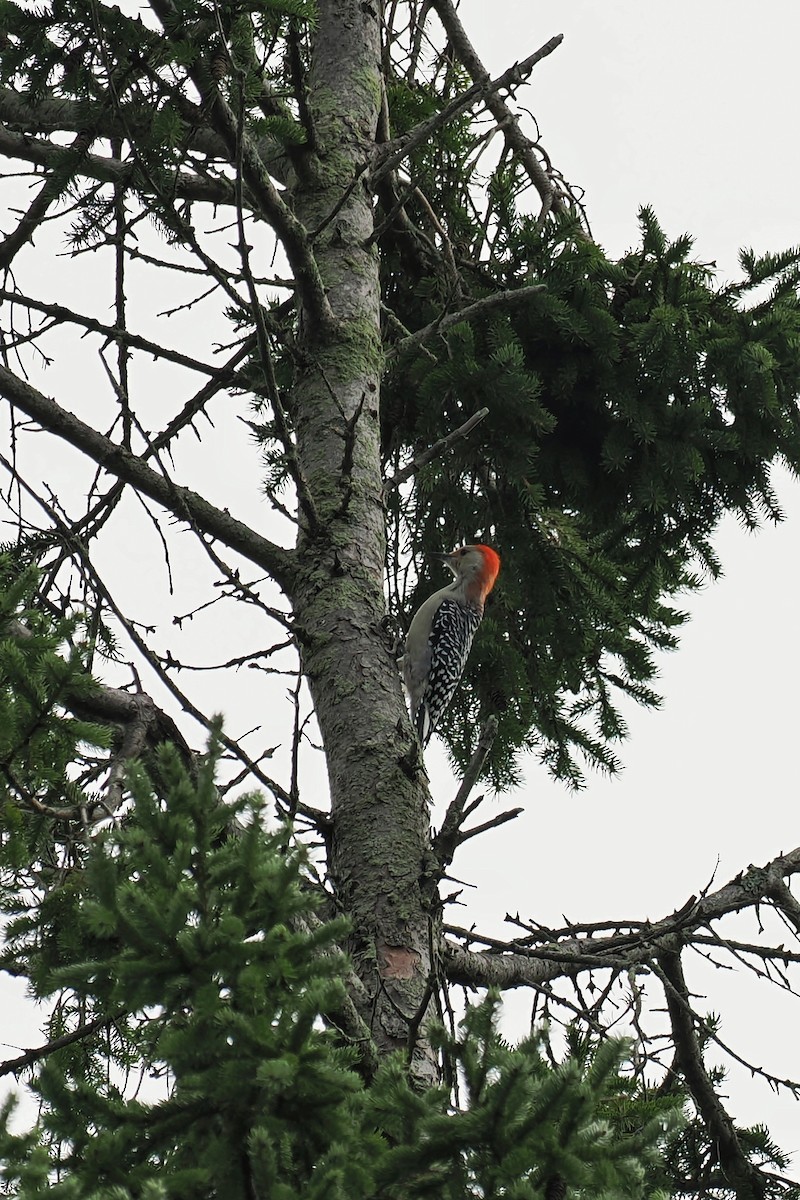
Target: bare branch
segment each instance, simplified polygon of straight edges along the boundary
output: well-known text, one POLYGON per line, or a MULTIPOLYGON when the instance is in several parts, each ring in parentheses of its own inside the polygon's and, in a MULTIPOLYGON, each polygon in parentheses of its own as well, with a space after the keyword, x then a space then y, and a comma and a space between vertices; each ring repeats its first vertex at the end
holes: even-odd
POLYGON ((767 887, 767 893, 775 906, 783 915, 799 934, 800 932, 800 904, 785 883, 779 870, 770 869, 767 887))
POLYGON ((435 458, 445 453, 456 441, 469 435, 472 431, 489 413, 489 408, 482 408, 475 413, 463 424, 445 437, 439 440, 426 450, 414 456, 410 464, 385 481, 383 489, 385 494, 400 486, 435 458))
MULTIPOLYGON (((29 92, 0 88, 0 121, 10 133, 27 135, 49 135, 60 132, 80 132, 90 127, 95 136, 109 139, 145 134, 152 123, 152 106, 148 104, 118 104, 109 97, 91 104, 59 97, 44 98, 29 92)), ((223 139, 208 126, 202 107, 193 104, 183 94, 176 94, 173 99, 187 128, 181 144, 188 150, 205 155, 210 159, 228 159, 228 151, 223 139)), ((279 144, 266 137, 257 140, 255 144, 259 155, 274 177, 283 182, 285 152, 279 144)), ((186 180, 194 178, 201 184, 202 178, 186 173, 186 180)), ((111 159, 97 160, 113 164, 111 159)), ((228 192, 228 200, 232 201, 232 191, 228 192)), ((54 145, 41 140, 40 145, 54 145)), ((77 174, 86 174, 82 168, 77 174)))
POLYGON ((460 840, 460 826, 465 814, 464 809, 472 789, 480 774, 497 732, 497 719, 492 715, 486 721, 480 733, 478 741, 457 793, 447 810, 440 830, 433 840, 433 849, 441 868, 445 869, 451 862, 460 840))
MULTIPOLYGON (((233 204, 233 185, 225 179, 191 174, 178 169, 165 179, 165 189, 175 198, 213 204, 233 204)), ((144 193, 153 190, 138 164, 86 153, 80 160, 80 176, 121 186, 132 187, 144 193)), ((16 134, 0 126, 0 155, 48 168, 54 168, 63 165, 64 150, 61 146, 23 134, 16 134)))
POLYGON ((181 520, 187 521, 267 571, 283 589, 287 586, 293 575, 293 553, 278 546, 188 488, 177 485, 152 469, 139 457, 104 435, 15 375, 4 366, 0 366, 0 394, 46 430, 79 449, 105 470, 153 499, 181 520))
MULTIPOLYGON (((488 91, 486 104, 501 129, 507 145, 518 156, 542 200, 543 216, 548 212, 563 212, 567 209, 562 196, 538 158, 533 143, 521 130, 517 116, 497 92, 488 91)), ((485 85, 489 80, 489 75, 473 46, 466 32, 452 0, 433 0, 433 5, 456 54, 475 83, 485 85)))
POLYGON ((495 951, 474 951, 445 939, 443 950, 443 959, 446 977, 450 983, 468 987, 496 987, 502 990, 537 985, 549 980, 572 977, 585 969, 625 968, 629 963, 620 956, 602 957, 591 954, 574 953, 549 956, 546 951, 536 951, 534 956, 521 953, 502 953, 495 951))
POLYGON ((471 87, 448 103, 437 113, 414 127, 401 137, 385 144, 382 148, 372 175, 372 180, 374 187, 420 144, 430 139, 435 132, 458 115, 480 101, 491 105, 490 100, 500 92, 521 84, 527 79, 536 64, 553 52, 563 42, 563 35, 557 35, 528 57, 509 68, 500 76, 492 81, 484 70, 484 78, 477 78, 471 87))
MULTIPOLYGON (((357 1050, 359 1057, 359 1065, 361 1072, 368 1081, 372 1079, 377 1071, 379 1062, 376 1045, 368 1027, 360 1015, 354 997, 363 998, 363 984, 352 969, 347 972, 347 991, 342 994, 339 1006, 336 1010, 325 1014, 325 1019, 333 1026, 338 1029, 357 1050)), ((310 914, 302 918, 296 917, 294 923, 297 928, 311 932, 316 931, 321 923, 317 916, 310 914)), ((320 956, 328 957, 332 952, 319 949, 320 956)))
POLYGON ((638 964, 652 965, 655 955, 663 952, 672 953, 691 941, 693 932, 730 913, 754 907, 770 898, 770 888, 775 886, 775 880, 800 873, 800 847, 787 854, 780 856, 762 868, 752 867, 718 890, 684 906, 677 912, 655 923, 644 923, 636 929, 602 938, 589 936, 563 938, 547 943, 527 944, 528 939, 504 943, 462 930, 455 935, 492 947, 484 952, 471 951, 450 942, 445 942, 445 961, 450 982, 476 986, 517 987, 559 977, 571 977, 582 970, 609 967, 627 968, 638 964))
POLYGON ((387 361, 425 342, 434 334, 442 334, 452 326, 493 311, 505 311, 520 306, 524 306, 532 296, 546 290, 546 284, 537 284, 497 293, 482 298, 456 312, 444 314, 435 321, 401 339, 386 354, 387 361))
MULTIPOLYGON (((261 214, 271 226, 282 243, 297 283, 298 291, 310 321, 320 333, 331 330, 336 323, 321 275, 312 251, 307 231, 277 190, 251 138, 241 128, 236 116, 218 86, 204 55, 199 55, 189 69, 192 80, 199 91, 210 120, 225 144, 231 162, 240 161, 243 177, 261 214)), ((182 20, 173 0, 152 0, 152 6, 168 35, 185 32, 182 20)))
MULTIPOLYGON (((234 385, 237 381, 235 373, 227 367, 218 367, 159 344, 125 329, 104 323, 59 304, 39 302, 14 291, 0 289, 0 300, 19 305, 30 311, 54 318, 57 323, 71 323, 91 332, 102 334, 110 341, 149 353, 157 360, 162 359, 185 367, 191 370, 234 385)), ((245 354, 240 350, 234 360, 239 361, 245 354)), ((0 266, 2 250, 0 246, 0 266)))
POLYGON ((491 829, 496 828, 514 819, 524 812, 524 807, 518 807, 505 811, 487 821, 459 832, 458 839, 458 843, 460 844, 491 829))
POLYGON ((260 363, 273 413, 275 427, 286 457, 286 463, 296 488, 299 507, 313 536, 319 532, 320 525, 316 505, 305 477, 300 467, 295 444, 292 438, 273 368, 271 349, 262 306, 260 302, 250 264, 250 249, 245 235, 243 201, 243 159, 245 143, 244 118, 244 99, 241 95, 236 144, 236 206, 240 257, 249 297, 251 310, 255 324, 260 363))
POLYGON ((688 993, 679 952, 659 954, 658 961, 665 987, 667 1007, 673 1032, 677 1065, 684 1078, 709 1134, 727 1183, 734 1190, 738 1200, 761 1200, 765 1191, 765 1181, 758 1169, 749 1161, 736 1135, 733 1121, 722 1104, 706 1071, 695 1027, 695 1016, 688 1002, 688 993))

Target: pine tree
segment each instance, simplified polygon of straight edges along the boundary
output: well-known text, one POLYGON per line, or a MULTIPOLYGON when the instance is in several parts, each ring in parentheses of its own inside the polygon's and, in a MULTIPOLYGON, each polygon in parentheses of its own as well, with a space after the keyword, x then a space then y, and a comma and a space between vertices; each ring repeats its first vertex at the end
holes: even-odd
POLYGON ((465 1107, 454 1111, 445 1086, 421 1095, 411 1086, 403 1055, 387 1060, 366 1088, 356 1052, 319 1021, 342 1009, 346 965, 337 947, 344 921, 322 924, 314 915, 309 873, 286 831, 265 833, 262 801, 250 795, 224 804, 214 782, 220 747, 213 745, 194 782, 170 746, 159 754, 165 797, 161 802, 142 768, 131 769, 131 813, 88 846, 80 870, 42 905, 30 907, 12 890, 4 965, 29 973, 38 999, 58 998, 52 1033, 65 1029, 32 1078, 43 1116, 32 1133, 2 1135, 3 1180, 16 1196, 274 1197, 278 1200, 318 1197, 542 1195, 552 1177, 591 1195, 649 1196, 648 1176, 676 1123, 678 1102, 672 1097, 653 1115, 644 1108, 633 1129, 609 1115, 609 1098, 626 1087, 622 1042, 606 1041, 583 1072, 576 1056, 551 1069, 544 1059, 540 1035, 510 1050, 495 1032, 496 998, 468 1010, 459 1037, 439 1036, 448 1062, 463 1075, 465 1107))
MULTIPOLYGON (((769 480, 773 462, 800 465, 798 252, 741 257, 742 279, 725 285, 644 208, 638 245, 616 262, 591 239, 580 204, 519 120, 514 96, 559 38, 490 80, 450 0, 382 6, 348 0, 275 0, 261 5, 153 0, 146 11, 79 0, 37 6, 0 0, 0 150, 13 225, 0 246, 5 277, 0 392, 13 416, 8 505, 19 533, 2 573, 2 820, 8 941, 4 964, 56 1003, 47 1040, 37 1081, 45 1109, 41 1133, 7 1138, 10 1190, 86 1195, 115 1186, 139 1195, 307 1194, 405 1194, 474 1195, 641 1194, 661 1186, 693 1195, 793 1195, 766 1131, 739 1129, 720 1100, 720 1080, 705 1055, 720 1039, 714 1019, 696 1009, 680 956, 728 913, 770 902, 796 928, 796 903, 785 881, 800 869, 800 852, 781 855, 659 921, 591 923, 543 932, 533 920, 506 943, 443 924, 442 880, 469 828, 471 788, 482 771, 498 790, 518 781, 522 753, 533 750, 567 786, 582 786, 585 765, 616 769, 623 696, 655 706, 657 653, 677 645, 681 595, 720 570, 712 540, 721 515, 733 512, 748 525, 780 514, 769 480), (426 553, 475 539, 493 542, 506 564, 442 734, 463 784, 436 836, 430 832, 428 781, 397 678, 397 637, 432 580, 426 553), (493 1033, 494 1001, 447 1025, 451 987, 545 989, 580 975, 570 1053, 550 1070, 541 1032, 512 1053, 493 1033), (287 710, 253 716, 260 745, 214 722, 240 667, 291 679, 287 710), (171 625, 154 629, 106 578, 122 546, 127 582, 146 571, 149 594, 159 585, 151 543, 163 554, 171 625), (260 455, 262 497, 246 496, 244 519, 219 478, 229 444, 243 460, 260 455), (639 1040, 625 1074, 608 1007, 623 993, 639 1040), (641 1030, 640 971, 671 1027, 664 1044, 641 1030), (137 1101, 126 1082, 137 1069, 170 1072, 166 1100, 137 1101), (330 796, 300 793, 302 763, 321 740, 330 796), (682 1142, 655 1128, 687 1095, 692 1105, 682 1142), (252 787, 273 800, 282 832, 266 836, 252 787), (59 448, 57 482, 42 477, 42 430, 59 448), (187 680, 213 669, 219 682, 211 704, 187 680), (50 397, 52 357, 79 364, 50 397), (468 1094, 462 1113, 448 1111, 460 1070, 468 1094), (19 163, 34 168, 33 198, 20 189, 19 163), (217 739, 204 758, 191 717, 217 739), (94 262, 109 270, 95 290, 83 287, 94 262), (53 290, 41 290, 40 254, 52 264, 53 290), (235 650, 215 648, 231 632, 243 635, 235 650), (85 346, 99 338, 100 372, 85 346)), ((764 972, 792 970, 795 954, 783 946, 746 947, 764 972)))

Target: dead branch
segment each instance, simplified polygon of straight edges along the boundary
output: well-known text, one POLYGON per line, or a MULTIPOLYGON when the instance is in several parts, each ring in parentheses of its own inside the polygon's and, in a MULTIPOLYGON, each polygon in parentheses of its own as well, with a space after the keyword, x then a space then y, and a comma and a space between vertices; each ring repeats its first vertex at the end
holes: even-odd
MULTIPOLYGON (((182 200, 231 205, 234 197, 232 184, 227 180, 192 174, 183 169, 166 174, 164 186, 171 196, 182 200)), ((25 134, 14 133, 0 126, 0 155, 46 168, 57 168, 63 161, 63 147, 25 134)), ((138 164, 86 153, 80 161, 80 173, 82 177, 148 192, 150 187, 138 164)))
MULTIPOLYGON (((23 135, 28 142, 35 140, 41 148, 50 146, 63 152, 63 148, 40 138, 63 132, 79 133, 90 127, 95 137, 109 139, 146 135, 152 121, 152 105, 145 103, 121 102, 109 95, 101 96, 89 106, 86 102, 59 97, 42 97, 30 92, 0 88, 0 120, 6 131, 14 135, 23 135)), ((166 89, 185 126, 183 149, 206 156, 208 160, 228 160, 228 150, 224 141, 208 124, 202 107, 193 103, 177 89, 169 87, 163 77, 158 77, 159 86, 166 89)), ((257 152, 272 176, 285 183, 287 153, 283 146, 266 135, 255 140, 257 152)), ((200 187, 208 178, 186 172, 186 181, 195 180, 200 187)), ((108 165, 113 171, 114 158, 94 160, 108 165)), ((228 189, 228 203, 234 197, 228 189)), ((227 182, 220 179, 219 184, 227 187, 227 182)), ((78 174, 87 175, 82 168, 78 174)))
POLYGON ((509 822, 517 817, 526 810, 522 807, 517 807, 501 813, 487 821, 459 832, 458 839, 459 845, 467 840, 509 822))
MULTIPOLYGON (((306 228, 283 199, 271 178, 254 144, 220 90, 205 55, 200 54, 189 68, 189 75, 200 93, 204 107, 213 126, 224 142, 231 163, 240 162, 243 178, 253 198, 254 204, 274 231, 282 244, 292 269, 307 316, 318 332, 330 331, 336 322, 311 246, 306 228)), ((162 24, 166 36, 185 34, 184 24, 178 10, 171 0, 152 0, 152 7, 162 24)))
MULTIPOLYGON (((163 359, 234 386, 237 381, 236 373, 228 365, 218 367, 147 339, 128 330, 104 323, 59 304, 42 303, 14 291, 0 289, 0 300, 19 305, 29 311, 52 317, 58 323, 73 324, 87 331, 104 335, 109 341, 151 354, 155 360, 163 359)), ((237 362, 246 354, 241 348, 232 361, 237 362)), ((0 265, 2 265, 2 247, 0 247, 0 265)))
MULTIPOLYGON (((485 103, 501 129, 507 145, 521 161, 528 175, 541 198, 543 214, 565 212, 567 207, 560 189, 555 186, 550 176, 538 159, 533 142, 522 132, 516 115, 497 91, 488 91, 485 103)), ((472 44, 463 25, 452 0, 433 0, 433 4, 455 53, 475 83, 486 84, 489 80, 488 73, 472 44)))
POLYGON ((464 809, 471 791, 475 784, 494 740, 497 730, 497 719, 492 715, 486 721, 480 733, 478 741, 457 793, 447 810, 440 830, 433 839, 433 850, 442 871, 450 864, 460 840, 460 827, 465 815, 464 809))
POLYGON ((661 953, 658 958, 675 1045, 676 1062, 708 1131, 725 1179, 739 1200, 761 1200, 765 1191, 765 1181, 760 1172, 748 1159, 736 1135, 733 1122, 720 1100, 705 1068, 695 1025, 696 1019, 688 1000, 688 992, 679 952, 661 953))
POLYGON ((479 102, 485 102, 491 109, 491 101, 500 92, 521 84, 527 79, 536 64, 553 52, 563 42, 563 35, 557 35, 525 59, 515 64, 494 80, 484 71, 484 78, 475 78, 472 86, 447 104, 437 113, 414 127, 401 137, 382 145, 372 176, 373 187, 377 185, 387 174, 395 169, 417 146, 430 139, 436 131, 460 114, 479 102))
POLYGON ((46 430, 85 453, 110 474, 131 485, 160 504, 180 520, 187 521, 268 572, 281 587, 287 587, 293 573, 293 553, 278 546, 188 488, 177 485, 152 469, 141 458, 107 437, 0 365, 0 394, 46 430))
POLYGON ((250 263, 250 248, 245 235, 243 202, 244 160, 246 137, 244 126, 244 101, 242 95, 236 133, 236 208, 240 258, 248 292, 256 333, 260 364, 273 413, 274 425, 284 451, 287 466, 296 488, 298 503, 312 537, 319 533, 320 523, 315 501, 299 463, 295 444, 292 438, 273 367, 272 356, 263 308, 260 302, 250 263))
POLYGON ((495 311, 506 311, 526 304, 532 296, 546 290, 546 284, 536 284, 493 294, 482 298, 455 312, 444 314, 435 321, 403 338, 388 351, 386 357, 388 361, 422 344, 435 334, 442 334, 453 325, 468 321, 474 317, 495 311))
POLYGON ((673 953, 692 940, 692 934, 727 914, 755 907, 770 899, 770 888, 775 888, 775 880, 800 873, 800 847, 787 854, 779 856, 762 868, 751 867, 724 886, 657 922, 646 922, 634 929, 602 938, 589 936, 570 937, 546 943, 526 944, 529 940, 502 942, 497 939, 487 939, 473 931, 449 929, 458 937, 490 946, 487 951, 473 951, 449 941, 445 941, 445 961, 450 982, 472 986, 516 987, 562 976, 570 977, 582 970, 615 966, 626 970, 634 965, 651 965, 657 953, 673 953))
POLYGON ((472 431, 489 413, 489 408, 482 408, 472 415, 466 422, 424 451, 414 456, 410 464, 385 481, 383 487, 384 495, 400 486, 413 476, 429 462, 445 453, 457 441, 469 435, 472 431))

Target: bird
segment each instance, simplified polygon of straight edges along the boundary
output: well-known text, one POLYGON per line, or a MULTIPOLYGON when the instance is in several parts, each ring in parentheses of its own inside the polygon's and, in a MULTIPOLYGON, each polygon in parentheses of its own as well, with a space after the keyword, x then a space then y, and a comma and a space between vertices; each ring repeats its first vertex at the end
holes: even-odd
POLYGON ((464 670, 475 634, 483 616, 485 599, 492 590, 500 569, 500 557, 492 547, 482 544, 460 546, 449 553, 435 553, 430 556, 441 561, 454 573, 455 581, 430 595, 415 613, 407 634, 404 653, 400 661, 405 686, 410 702, 411 718, 422 747, 426 746, 450 702, 464 670))

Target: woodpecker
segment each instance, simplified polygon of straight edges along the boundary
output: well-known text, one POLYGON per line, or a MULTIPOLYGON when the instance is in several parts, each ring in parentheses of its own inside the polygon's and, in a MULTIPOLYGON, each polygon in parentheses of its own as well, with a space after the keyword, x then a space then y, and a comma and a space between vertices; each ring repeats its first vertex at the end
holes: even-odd
POLYGON ((432 594, 419 608, 411 622, 401 663, 405 686, 410 699, 411 717, 421 743, 425 747, 449 704, 465 667, 475 633, 483 615, 485 599, 493 587, 500 568, 500 557, 491 547, 480 544, 460 547, 448 554, 431 555, 446 564, 456 577, 454 582, 432 594))

